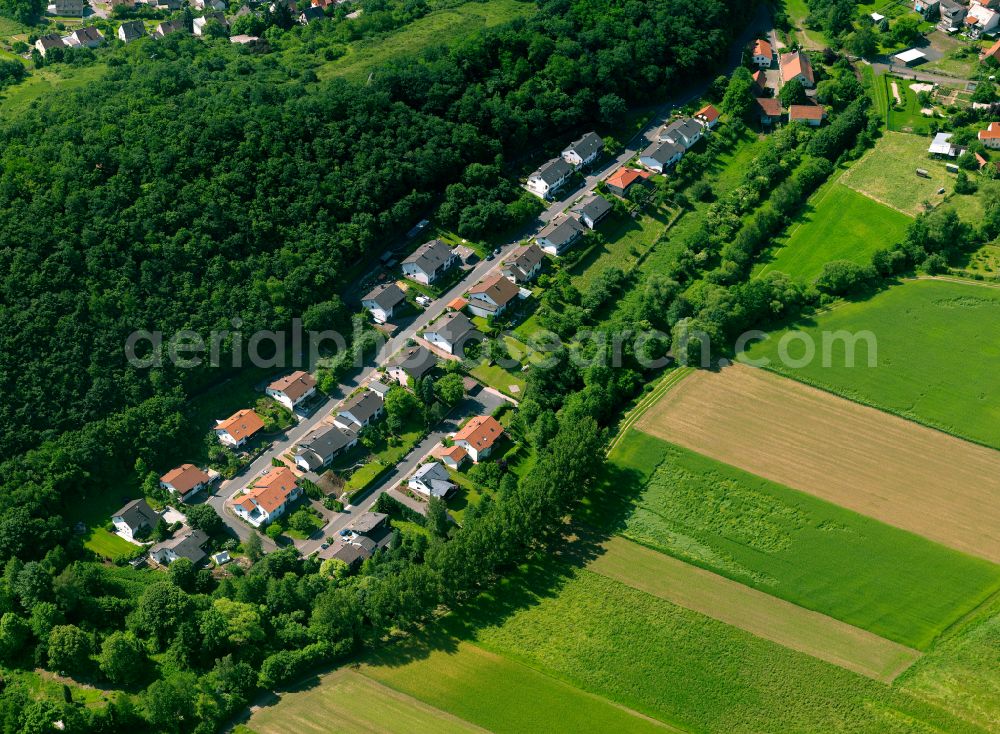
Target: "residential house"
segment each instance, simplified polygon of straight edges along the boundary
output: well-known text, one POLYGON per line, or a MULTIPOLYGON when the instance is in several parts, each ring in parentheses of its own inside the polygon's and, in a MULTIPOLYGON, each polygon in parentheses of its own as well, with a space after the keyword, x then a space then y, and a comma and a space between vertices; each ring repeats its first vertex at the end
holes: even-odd
POLYGON ((613 193, 619 196, 625 196, 629 189, 636 183, 645 181, 649 176, 649 172, 628 168, 621 168, 606 179, 605 183, 608 189, 613 193))
POLYGON ((763 96, 768 88, 766 73, 760 69, 752 74, 753 86, 751 91, 756 97, 763 96))
POLYGON ((405 301, 405 293, 394 282, 377 286, 362 298, 362 306, 371 313, 375 323, 386 323, 392 318, 395 307, 405 301))
POLYGON ((1000 14, 993 10, 977 2, 973 2, 969 7, 964 21, 970 37, 977 38, 983 35, 992 34, 1000 25, 1000 14))
POLYGON ((787 84, 793 79, 798 79, 804 88, 812 88, 815 84, 814 72, 809 57, 800 51, 796 51, 780 55, 779 60, 779 67, 782 80, 782 84, 787 84))
POLYGON ((696 120, 700 122, 707 130, 711 130, 718 124, 720 113, 713 105, 708 104, 696 112, 694 116, 696 120))
POLYGON ((225 11, 228 6, 223 0, 192 0, 192 5, 195 9, 204 10, 225 11))
POLYGON ((276 380, 269 384, 265 390, 266 394, 274 399, 285 407, 292 411, 315 394, 317 382, 315 378, 307 372, 299 370, 276 380))
POLYGON ((700 140, 704 132, 703 126, 693 119, 685 117, 676 119, 661 128, 657 136, 657 142, 669 142, 681 147, 685 150, 689 149, 700 140))
POLYGON ((325 17, 323 9, 321 7, 313 6, 305 8, 298 17, 298 22, 303 25, 307 25, 325 17))
POLYGON ((302 495, 302 491, 299 487, 294 473, 286 466, 269 469, 255 480, 253 487, 242 496, 234 500, 233 507, 236 514, 254 527, 260 527, 269 523, 283 515, 291 504, 302 495))
POLYGON ((578 241, 584 232, 584 228, 575 217, 569 216, 557 223, 551 222, 536 235, 536 242, 542 250, 555 256, 559 255, 578 241))
POLYGON ((103 44, 104 36, 96 27, 86 27, 74 31, 65 38, 65 44, 70 47, 89 48, 95 48, 103 44))
POLYGON ((607 216, 612 210, 612 205, 603 197, 597 194, 593 194, 584 199, 572 209, 580 222, 592 230, 596 228, 597 224, 607 216))
POLYGON ((988 59, 991 59, 996 62, 1000 63, 1000 40, 995 41, 989 48, 981 53, 979 58, 980 62, 984 62, 988 59))
POLYGON ((384 402, 378 394, 372 391, 365 390, 357 393, 344 402, 334 419, 335 424, 343 428, 358 431, 376 420, 384 414, 384 402))
POLYGON ((770 125, 781 120, 783 112, 781 104, 779 99, 771 97, 757 97, 755 100, 760 121, 764 125, 770 125))
POLYGON ((603 139, 594 132, 589 132, 569 145, 561 154, 564 161, 577 170, 596 160, 603 150, 604 146, 603 139))
POLYGON ((182 502, 188 501, 195 495, 211 483, 211 478, 208 473, 192 464, 184 464, 173 469, 161 476, 159 482, 161 487, 178 496, 182 502))
POLYGON ((264 429, 264 422, 253 410, 245 409, 239 411, 226 420, 218 421, 215 431, 221 442, 234 447, 241 447, 254 436, 264 429))
POLYGON ((662 173, 682 158, 684 153, 684 147, 671 142, 654 142, 640 153, 638 160, 641 165, 656 173, 662 173))
POLYGON ((34 46, 44 58, 51 49, 62 49, 66 47, 62 37, 55 33, 51 33, 42 36, 37 39, 34 46))
POLYGON ((118 38, 125 44, 127 44, 146 36, 145 26, 141 20, 123 22, 120 26, 117 33, 118 38))
POLYGON ((430 462, 420 466, 410 478, 407 484, 410 489, 429 498, 434 497, 444 499, 458 487, 451 480, 448 471, 440 462, 430 462))
POLYGON ((375 553, 391 544, 393 532, 387 521, 389 517, 382 513, 373 513, 367 512, 347 526, 348 533, 329 547, 318 551, 317 558, 324 560, 333 558, 344 562, 352 569, 356 569, 363 561, 372 557, 375 553))
POLYGON ((388 373, 390 377, 405 388, 417 380, 421 379, 436 367, 438 359, 430 350, 420 344, 415 346, 406 347, 393 357, 389 364, 388 373))
POLYGON ((939 22, 938 27, 942 30, 949 33, 955 33, 962 29, 967 10, 965 6, 955 0, 939 0, 938 7, 939 22))
POLYGON ((820 105, 799 104, 795 105, 790 105, 788 114, 790 122, 801 122, 814 127, 820 126, 825 116, 825 108, 820 105))
POLYGON ((388 514, 373 512, 365 512, 349 524, 346 529, 354 536, 347 542, 356 542, 361 539, 366 539, 375 546, 375 551, 388 545, 391 540, 392 530, 388 523, 388 514))
POLYGON ((125 538, 134 541, 146 536, 156 527, 160 520, 160 515, 153 510, 144 499, 137 499, 130 502, 113 514, 112 520, 117 532, 125 538))
POLYGON ((206 557, 203 547, 208 541, 208 536, 203 530, 187 530, 174 538, 162 542, 151 547, 149 554, 155 561, 163 565, 168 565, 181 558, 186 558, 195 564, 201 563, 206 557))
POLYGON ((752 60, 755 65, 762 68, 768 68, 772 65, 773 59, 773 50, 771 45, 768 41, 761 39, 756 39, 751 50, 752 60))
POLYGON ((477 416, 470 419, 453 437, 454 444, 464 449, 475 463, 490 455, 496 443, 504 434, 503 426, 492 416, 477 416))
POLYGON ((152 35, 155 38, 162 38, 174 32, 186 32, 187 29, 183 19, 173 19, 175 20, 163 21, 156 26, 152 35))
POLYGON ((318 427, 306 435, 299 443, 295 451, 294 458, 295 464, 305 471, 316 471, 328 465, 340 454, 355 446, 358 440, 357 431, 335 425, 318 427))
POLYGON ((160 10, 168 10, 173 11, 181 9, 183 5, 183 0, 158 0, 155 7, 160 10))
POLYGON ((542 268, 545 254, 537 244, 530 244, 517 247, 511 253, 510 257, 503 262, 501 271, 504 276, 519 285, 530 282, 538 275, 542 268))
POLYGON ((468 307, 473 314, 485 318, 499 316, 518 300, 520 290, 513 282, 501 274, 496 274, 478 283, 469 290, 468 307))
POLYGON ((913 7, 914 11, 923 16, 925 20, 930 21, 940 18, 940 9, 939 0, 914 0, 913 7))
POLYGON ((359 545, 339 540, 324 549, 320 549, 316 555, 318 559, 323 560, 335 559, 341 561, 347 565, 350 570, 356 570, 361 564, 365 560, 371 557, 371 553, 365 548, 359 545))
POLYGON ((205 29, 210 21, 215 21, 225 29, 229 29, 229 22, 221 12, 213 12, 205 15, 206 16, 198 17, 193 19, 193 32, 195 36, 203 36, 205 33, 205 29))
POLYGON ((460 446, 453 445, 448 447, 440 446, 434 451, 434 455, 441 460, 444 465, 454 470, 459 470, 468 458, 468 452, 460 446))
POLYGON ((440 276, 455 264, 456 257, 451 247, 439 239, 434 239, 420 246, 408 257, 402 261, 402 269, 405 276, 417 282, 428 284, 435 282, 440 276))
POLYGON ((55 15, 66 17, 82 17, 89 8, 89 3, 84 0, 55 0, 54 5, 55 15))
POLYGON ((426 329, 423 335, 426 340, 449 354, 463 356, 465 344, 472 340, 482 340, 483 336, 480 332, 476 330, 469 318, 460 312, 450 312, 440 317, 436 322, 426 329))
POLYGON ((369 390, 375 393, 384 400, 386 396, 391 389, 389 385, 383 383, 377 380, 371 380, 367 386, 369 390))
POLYGON ((980 142, 986 147, 992 149, 1000 149, 1000 123, 996 122, 991 122, 985 130, 979 131, 977 136, 980 142))
POLYGON ((928 149, 928 154, 956 158, 964 149, 957 146, 951 143, 952 133, 937 133, 933 139, 928 149))
POLYGON ((135 0, 110 0, 109 4, 112 10, 118 7, 122 6, 128 8, 134 8, 136 3, 135 0))
POLYGON ((558 190, 570 177, 575 169, 561 157, 550 160, 530 175, 527 180, 527 189, 543 199, 549 199, 554 191, 558 190))

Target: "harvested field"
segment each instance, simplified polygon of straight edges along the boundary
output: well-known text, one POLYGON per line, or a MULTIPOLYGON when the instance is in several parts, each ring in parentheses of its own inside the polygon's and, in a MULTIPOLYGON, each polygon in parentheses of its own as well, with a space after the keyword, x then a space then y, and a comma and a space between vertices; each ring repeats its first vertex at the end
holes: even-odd
POLYGON ((480 732, 484 730, 350 670, 341 669, 321 679, 320 685, 304 690, 284 694, 278 704, 259 709, 250 717, 249 726, 256 734, 324 734, 331 731, 359 731, 393 734, 435 734, 480 732))
POLYGON ((999 563, 1000 557, 1000 453, 924 427, 758 369, 737 365, 716 373, 701 371, 684 379, 635 425, 638 429, 768 479, 793 487, 951 547, 999 563))
POLYGON ((888 684, 921 656, 919 652, 827 616, 811 611, 619 537, 604 543, 605 553, 597 557, 587 569, 683 607, 706 615, 787 647, 888 684))

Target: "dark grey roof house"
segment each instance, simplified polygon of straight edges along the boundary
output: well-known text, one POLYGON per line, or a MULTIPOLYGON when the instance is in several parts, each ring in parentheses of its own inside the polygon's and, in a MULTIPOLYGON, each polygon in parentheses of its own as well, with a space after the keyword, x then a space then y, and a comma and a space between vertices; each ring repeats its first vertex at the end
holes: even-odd
POLYGON ((127 44, 146 36, 146 30, 143 21, 127 21, 122 23, 118 30, 117 36, 123 43, 127 44))
POLYGON ((298 19, 301 24, 306 25, 310 23, 323 18, 324 14, 323 9, 315 6, 310 6, 303 10, 298 19))
POLYGON ((575 169, 560 156, 547 162, 529 176, 527 182, 527 188, 534 193, 547 199, 551 192, 559 188, 570 176, 575 169))
POLYGON ((544 253, 536 243, 517 247, 504 263, 502 270, 503 275, 518 284, 527 282, 533 279, 540 269, 544 258, 544 253))
POLYGON ((594 132, 589 132, 575 141, 562 151, 562 158, 574 168, 578 169, 594 161, 603 150, 604 146, 603 139, 594 132))
POLYGON ((409 256, 402 261, 402 268, 405 275, 417 281, 429 284, 455 263, 456 256, 452 248, 439 239, 434 239, 420 246, 409 256))
POLYGON ((420 379, 436 367, 439 359, 428 349, 421 345, 404 348, 390 361, 389 373, 397 382, 405 387, 407 383, 407 377, 416 380, 420 379))
POLYGON ((161 519, 159 514, 154 511, 144 499, 140 498, 130 502, 113 514, 112 521, 118 531, 127 538, 133 538, 144 529, 151 530, 155 528, 161 519))
POLYGON ((202 549, 209 537, 201 530, 192 530, 184 534, 158 544, 150 548, 150 555, 159 563, 168 565, 179 558, 187 558, 196 564, 202 561, 207 555, 202 549))
POLYGON ((604 197, 594 194, 581 201, 572 211, 578 215, 579 220, 589 228, 594 229, 599 222, 611 212, 612 206, 604 197))
POLYGON ((679 118, 669 123, 660 130, 658 137, 658 142, 670 142, 681 146, 685 149, 689 148, 701 138, 704 129, 698 122, 691 118, 679 118))
POLYGON ((356 444, 358 437, 356 432, 349 428, 343 428, 337 425, 318 428, 306 435, 299 443, 295 453, 295 463, 306 471, 315 471, 329 464, 337 455, 356 444))
POLYGON ((384 407, 383 399, 376 393, 368 390, 363 390, 347 400, 341 407, 335 419, 335 423, 343 428, 355 430, 367 425, 374 419, 382 414, 384 407))
POLYGON ((577 241, 583 233, 583 226, 573 217, 567 217, 557 224, 551 223, 542 229, 536 237, 536 241, 544 251, 557 256, 577 241))
POLYGON ((667 168, 681 159, 685 150, 683 146, 670 142, 655 142, 642 151, 639 157, 640 164, 654 172, 661 173, 667 168))
POLYGON ((449 312, 441 317, 432 325, 425 330, 424 337, 428 341, 444 350, 450 354, 459 354, 466 343, 471 339, 482 338, 482 334, 476 330, 469 318, 460 312, 449 312))

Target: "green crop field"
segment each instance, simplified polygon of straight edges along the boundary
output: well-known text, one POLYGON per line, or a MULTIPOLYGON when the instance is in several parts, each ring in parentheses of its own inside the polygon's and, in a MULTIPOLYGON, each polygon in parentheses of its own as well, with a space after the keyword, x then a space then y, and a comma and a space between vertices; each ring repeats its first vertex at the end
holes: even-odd
POLYGON ((841 183, 892 208, 913 216, 925 211, 924 202, 936 206, 946 201, 967 221, 974 221, 982 215, 983 206, 978 195, 953 195, 955 176, 946 171, 944 161, 931 159, 927 154, 930 138, 888 131, 863 158, 849 168, 840 178, 841 183), (929 179, 915 175, 918 168, 927 170, 929 179), (943 188, 946 194, 936 193, 943 188))
POLYGON ((1000 588, 1000 566, 958 552, 803 493, 769 481, 633 430, 610 457, 617 463, 621 451, 643 456, 646 465, 659 465, 646 484, 622 532, 625 537, 786 600, 911 647, 923 649, 955 621, 1000 588))
POLYGON ((385 650, 360 669, 363 674, 391 688, 423 701, 439 709, 500 734, 536 731, 560 731, 569 732, 592 731, 665 732, 665 727, 518 662, 492 653, 474 645, 438 634, 385 650))
MULTIPOLYGON (((533 595, 519 587, 517 578, 480 602, 484 615, 493 616, 509 595, 521 600, 518 610, 504 616, 501 623, 479 627, 474 634, 479 645, 564 680, 580 688, 686 730, 710 732, 864 732, 963 731, 980 731, 935 706, 881 684, 586 570, 566 571, 556 588, 551 580, 540 581, 547 590, 533 595)), ((555 731, 576 731, 564 720, 551 728, 555 731)), ((538 587, 530 575, 522 579, 529 589, 538 587)), ((589 725, 585 731, 602 731, 601 726, 589 725)), ((427 683, 426 679, 412 683, 418 689, 427 683)))
POLYGON ((886 248, 901 241, 912 218, 877 202, 837 182, 832 182, 825 187, 800 217, 780 243, 780 247, 759 272, 779 271, 794 277, 811 281, 820 275, 825 264, 834 260, 847 260, 861 264, 870 264, 872 255, 877 249, 886 248))
MULTIPOLYGON (((777 357, 781 332, 751 346, 746 355, 751 358, 770 358, 769 369, 863 403, 879 408, 1000 450, 1000 403, 992 389, 1000 364, 1000 290, 979 283, 920 280, 889 289, 864 302, 844 304, 819 316, 801 329, 814 340, 820 353, 823 333, 871 331, 877 341, 877 367, 870 367, 865 345, 859 344, 853 368, 846 366, 844 343, 837 343, 830 351, 830 367, 824 367, 819 356, 800 369, 783 365, 777 357)), ((793 347, 788 350, 793 359, 802 354, 793 347)))
POLYGON ((520 16, 529 16, 537 10, 535 5, 517 0, 488 0, 488 2, 471 2, 452 8, 437 10, 385 36, 355 43, 350 46, 345 55, 318 68, 317 73, 321 79, 336 76, 341 76, 354 79, 362 78, 377 67, 402 56, 415 54, 423 48, 454 42, 478 29, 498 25, 520 16))

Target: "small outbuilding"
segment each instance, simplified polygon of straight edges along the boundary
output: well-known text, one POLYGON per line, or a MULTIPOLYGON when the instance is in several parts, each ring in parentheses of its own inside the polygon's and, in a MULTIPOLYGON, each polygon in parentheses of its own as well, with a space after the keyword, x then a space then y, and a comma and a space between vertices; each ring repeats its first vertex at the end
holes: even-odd
POLYGON ((910 49, 896 54, 892 57, 894 61, 902 64, 908 67, 912 67, 924 63, 927 59, 926 55, 921 51, 917 49, 910 49))

